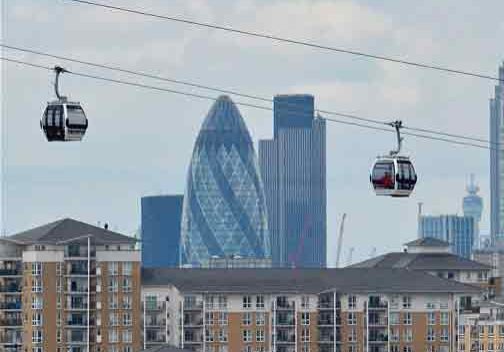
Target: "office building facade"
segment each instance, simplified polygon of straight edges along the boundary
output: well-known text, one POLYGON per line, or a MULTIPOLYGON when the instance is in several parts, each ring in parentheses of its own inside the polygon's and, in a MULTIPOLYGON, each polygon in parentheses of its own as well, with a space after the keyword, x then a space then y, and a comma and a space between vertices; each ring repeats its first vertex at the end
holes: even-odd
POLYGON ((463 199, 463 208, 464 216, 469 217, 473 217, 475 221, 474 220, 475 231, 474 229, 475 237, 475 244, 478 248, 481 242, 479 235, 479 222, 480 224, 483 208, 483 200, 477 193, 479 192, 479 188, 474 179, 474 175, 471 174, 469 183, 466 189, 468 193, 463 199))
POLYGON ((259 144, 259 153, 260 167, 264 183, 268 211, 269 227, 271 235, 273 265, 283 267, 326 267, 326 140, 325 121, 314 116, 314 97, 310 95, 281 95, 274 98, 274 135, 272 140, 261 140, 259 144))
POLYGON ((457 317, 466 312, 475 312, 472 297, 478 297, 480 291, 475 287, 439 278, 429 274, 398 269, 311 269, 158 269, 144 269, 142 291, 144 324, 144 348, 151 348, 165 343, 199 352, 353 352, 454 351, 456 346, 457 317))
POLYGON ((421 215, 419 219, 420 238, 425 238, 429 237, 438 239, 450 243, 452 253, 456 254, 462 257, 470 258, 475 241, 475 219, 471 216, 445 215, 435 216, 421 215))
POLYGON ((64 219, 11 236, 0 238, 0 322, 0 352, 134 352, 140 350, 141 344, 140 315, 140 253, 134 249, 134 240, 129 237, 71 219, 64 219))
MULTIPOLYGON (((490 182, 491 204, 491 242, 495 245, 497 238, 504 234, 504 165, 502 148, 492 148, 490 151, 490 182)), ((495 88, 495 96, 490 101, 490 143, 494 146, 504 143, 504 127, 503 123, 504 119, 504 83, 501 81, 495 88)), ((499 78, 504 81, 504 62, 499 69, 499 78)))
POLYGON ((236 106, 228 96, 221 96, 214 104, 204 120, 195 144, 188 172, 186 191, 184 199, 181 232, 181 246, 182 264, 192 266, 205 266, 211 257, 220 257, 239 256, 243 258, 269 258, 271 253, 266 206, 263 185, 252 140, 244 121, 236 106))
POLYGON ((142 264, 143 267, 178 267, 180 256, 180 241, 183 198, 183 195, 160 195, 158 196, 149 196, 141 198, 141 212, 142 264))

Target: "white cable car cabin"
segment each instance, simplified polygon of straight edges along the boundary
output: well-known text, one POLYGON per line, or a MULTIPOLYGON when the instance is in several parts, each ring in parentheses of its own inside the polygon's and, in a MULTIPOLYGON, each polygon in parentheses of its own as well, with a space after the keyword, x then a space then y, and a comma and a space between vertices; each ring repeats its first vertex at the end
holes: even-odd
POLYGON ((57 65, 54 69, 56 73, 55 89, 56 95, 58 99, 47 103, 47 106, 40 122, 40 125, 46 137, 49 142, 56 141, 81 141, 85 133, 88 126, 88 121, 80 103, 68 101, 66 97, 60 95, 58 90, 59 76, 62 73, 67 71, 57 65))
POLYGON ((398 141, 398 149, 390 152, 388 156, 377 157, 371 171, 370 180, 376 195, 396 197, 408 197, 413 191, 417 181, 417 176, 413 165, 409 157, 398 155, 401 148, 402 139, 399 130, 402 126, 402 121, 396 121, 390 125, 396 128, 398 141))

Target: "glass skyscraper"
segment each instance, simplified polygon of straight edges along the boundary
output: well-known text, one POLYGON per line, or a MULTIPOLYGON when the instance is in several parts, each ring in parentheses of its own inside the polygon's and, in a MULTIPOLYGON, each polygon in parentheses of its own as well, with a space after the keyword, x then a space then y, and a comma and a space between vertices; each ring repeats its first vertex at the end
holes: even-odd
POLYGON ((196 141, 188 172, 181 227, 181 252, 183 265, 207 266, 211 258, 238 256, 244 258, 271 258, 270 241, 264 191, 252 140, 244 121, 236 106, 228 96, 221 96, 214 104, 206 116, 196 141))
MULTIPOLYGON (((504 83, 501 81, 495 88, 495 97, 490 100, 490 142, 493 147, 490 151, 490 180, 491 202, 491 240, 492 244, 496 244, 496 239, 504 235, 504 158, 502 147, 497 148, 498 145, 504 143, 504 83)), ((499 69, 499 78, 504 81, 504 63, 499 69)))
POLYGON ((325 120, 314 117, 314 97, 310 95, 279 95, 274 98, 274 138, 270 140, 261 140, 259 144, 259 154, 261 171, 264 182, 272 247, 273 266, 326 267, 326 159, 325 120))
POLYGON ((179 267, 180 230, 182 211, 183 195, 160 195, 158 196, 149 196, 141 198, 141 233, 142 245, 141 250, 143 267, 179 267))
POLYGON ((466 258, 470 258, 475 240, 475 220, 473 216, 442 215, 440 216, 420 216, 419 219, 420 238, 435 238, 446 242, 450 244, 452 253, 453 253, 466 258))

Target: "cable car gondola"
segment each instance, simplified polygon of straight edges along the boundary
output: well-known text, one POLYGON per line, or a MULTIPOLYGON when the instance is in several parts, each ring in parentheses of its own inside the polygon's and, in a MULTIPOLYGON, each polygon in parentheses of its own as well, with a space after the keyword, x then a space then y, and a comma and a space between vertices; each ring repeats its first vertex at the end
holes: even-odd
POLYGON ((396 121, 390 124, 396 131, 398 145, 397 149, 390 152, 388 156, 381 156, 376 159, 372 168, 370 179, 376 195, 399 197, 408 197, 413 190, 417 181, 417 176, 413 165, 409 157, 399 155, 401 150, 402 140, 400 133, 400 128, 402 128, 402 121, 396 121))
POLYGON ((46 137, 49 142, 56 141, 81 141, 85 133, 88 126, 88 121, 81 105, 79 102, 68 101, 67 97, 59 95, 59 74, 67 72, 63 67, 56 66, 54 69, 56 76, 54 88, 57 100, 49 102, 41 119, 40 125, 46 137))

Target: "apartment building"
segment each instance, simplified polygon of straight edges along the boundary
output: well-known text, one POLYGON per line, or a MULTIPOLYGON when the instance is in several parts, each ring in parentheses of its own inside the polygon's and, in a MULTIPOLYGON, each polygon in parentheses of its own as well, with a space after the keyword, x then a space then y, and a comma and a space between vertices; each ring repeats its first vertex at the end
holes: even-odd
POLYGON ((413 271, 422 271, 443 278, 457 281, 461 283, 478 286, 484 290, 486 297, 491 298, 497 295, 500 291, 500 287, 498 282, 492 275, 492 266, 451 253, 449 244, 438 239, 426 237, 406 243, 402 252, 390 252, 352 265, 353 268, 398 268, 407 269, 413 271))
POLYGON ((0 319, 10 323, 0 329, 1 352, 135 352, 141 349, 141 338, 140 325, 134 323, 140 321, 140 251, 134 250, 135 240, 127 236, 71 219, 64 219, 0 239, 0 319))
POLYGON ((458 319, 467 312, 473 312, 472 302, 482 298, 480 288, 416 271, 376 268, 314 269, 154 269, 142 269, 143 348, 152 348, 166 344, 201 352, 423 352, 427 351, 446 352, 455 350, 457 342, 456 335, 458 319))
POLYGON ((480 305, 478 314, 468 314, 461 316, 461 321, 458 332, 458 341, 457 350, 460 352, 495 352, 504 351, 504 302, 500 301, 490 301, 480 305))

